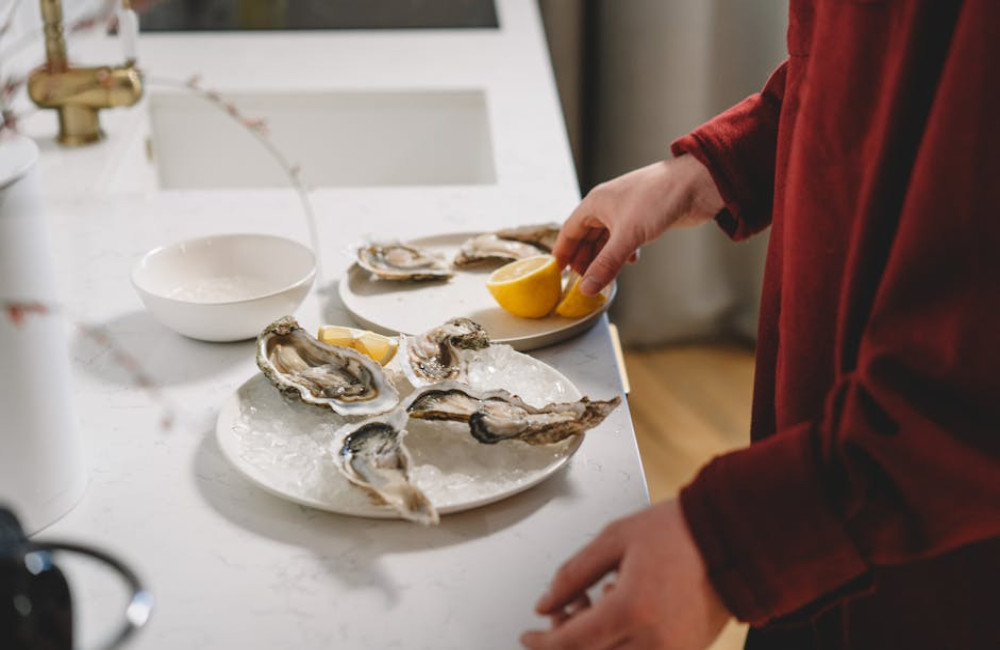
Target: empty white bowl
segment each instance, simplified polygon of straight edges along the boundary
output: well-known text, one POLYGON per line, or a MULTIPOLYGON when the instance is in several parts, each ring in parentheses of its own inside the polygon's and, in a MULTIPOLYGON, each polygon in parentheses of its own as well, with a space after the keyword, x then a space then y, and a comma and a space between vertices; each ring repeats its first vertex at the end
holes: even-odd
POLYGON ((253 338, 271 322, 296 310, 306 296, 315 278, 315 256, 307 246, 292 240, 266 234, 224 234, 180 242, 157 248, 145 254, 132 271, 132 283, 149 312, 164 325, 188 337, 208 341, 235 341, 253 338))

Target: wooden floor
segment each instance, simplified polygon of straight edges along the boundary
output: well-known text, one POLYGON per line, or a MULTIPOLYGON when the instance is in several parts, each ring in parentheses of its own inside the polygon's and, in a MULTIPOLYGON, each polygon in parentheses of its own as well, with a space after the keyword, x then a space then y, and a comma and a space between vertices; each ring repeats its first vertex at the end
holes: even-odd
MULTIPOLYGON (((672 346, 641 350, 624 350, 625 362, 631 386, 629 402, 652 502, 675 497, 679 489, 693 478, 699 468, 714 455, 748 444, 753 363, 753 350, 734 344, 672 346)), ((710 650, 735 650, 742 648, 746 633, 746 626, 731 623, 710 650)))

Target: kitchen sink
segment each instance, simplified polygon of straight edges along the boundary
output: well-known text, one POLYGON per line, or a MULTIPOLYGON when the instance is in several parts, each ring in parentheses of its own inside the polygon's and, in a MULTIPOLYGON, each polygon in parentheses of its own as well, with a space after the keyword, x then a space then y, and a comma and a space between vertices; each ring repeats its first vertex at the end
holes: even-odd
MULTIPOLYGON (((225 101, 232 101, 243 116, 264 119, 269 141, 291 166, 299 167, 302 182, 308 187, 340 187, 495 184, 496 176, 486 101, 482 89, 427 91, 352 91, 240 93, 225 94, 225 101)), ((219 105, 191 92, 154 93, 149 99, 151 152, 160 189, 212 189, 288 187, 289 175, 267 147, 219 105)))

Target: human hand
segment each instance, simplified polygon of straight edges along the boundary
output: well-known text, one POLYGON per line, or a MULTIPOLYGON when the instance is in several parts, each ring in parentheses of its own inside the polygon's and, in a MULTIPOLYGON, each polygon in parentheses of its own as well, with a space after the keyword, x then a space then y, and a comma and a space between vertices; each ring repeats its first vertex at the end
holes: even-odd
POLYGON ((628 173, 593 188, 569 217, 562 228, 553 252, 561 266, 569 265, 583 276, 580 288, 585 295, 595 294, 617 276, 624 264, 636 255, 639 247, 656 239, 669 227, 696 225, 711 219, 724 207, 724 203, 707 169, 694 157, 685 155, 674 159, 658 162, 628 173))
POLYGON ((530 650, 558 650, 644 649, 701 650, 711 644, 731 616, 709 582, 701 556, 689 532, 678 502, 668 501, 614 522, 559 569, 547 594, 536 605, 537 613, 550 617, 552 630, 526 632, 520 640, 530 650), (602 597, 592 604, 586 590, 612 571, 617 571, 615 586, 606 585, 602 597))

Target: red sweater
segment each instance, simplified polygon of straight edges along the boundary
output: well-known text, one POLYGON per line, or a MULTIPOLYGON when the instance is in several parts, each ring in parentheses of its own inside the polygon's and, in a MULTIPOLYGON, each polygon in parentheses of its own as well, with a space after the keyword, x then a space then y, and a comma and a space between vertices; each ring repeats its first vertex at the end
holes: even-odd
POLYGON ((759 330, 751 447, 714 459, 680 495, 684 512, 720 595, 736 616, 753 624, 748 648, 954 649, 1000 649, 1000 0, 791 0, 788 58, 761 91, 672 145, 675 154, 691 153, 708 166, 728 206, 716 220, 736 240, 772 226, 759 330))

